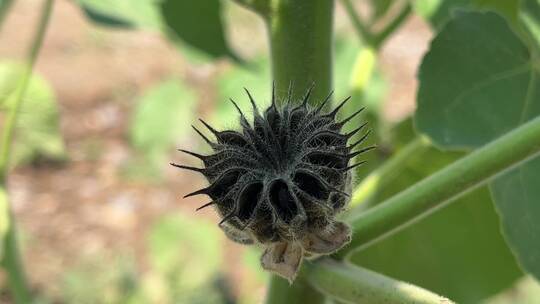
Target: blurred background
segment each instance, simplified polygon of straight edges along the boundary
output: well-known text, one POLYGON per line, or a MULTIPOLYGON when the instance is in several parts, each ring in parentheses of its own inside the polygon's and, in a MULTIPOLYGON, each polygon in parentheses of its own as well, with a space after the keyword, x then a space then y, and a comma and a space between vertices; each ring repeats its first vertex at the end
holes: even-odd
MULTIPOLYGON (((152 12, 137 17, 150 25, 135 29, 128 25, 111 27, 91 21, 100 7, 100 1, 87 1, 86 11, 73 1, 58 0, 55 4, 50 25, 21 114, 21 127, 32 131, 16 142, 14 157, 16 166, 9 179, 9 194, 17 222, 26 269, 33 289, 39 293, 41 303, 258 303, 262 301, 269 276, 260 269, 258 248, 240 246, 226 239, 217 226, 217 214, 210 208, 195 212, 196 208, 208 201, 200 197, 182 199, 183 195, 201 187, 205 182, 199 175, 178 170, 168 165, 171 161, 197 166, 197 160, 176 152, 177 147, 199 152, 209 150, 190 128, 201 116, 219 127, 236 127, 236 113, 227 98, 233 97, 248 113, 247 100, 242 93, 242 87, 248 87, 260 104, 268 104, 271 83, 266 32, 263 22, 253 13, 229 1, 221 1, 226 39, 242 63, 226 58, 214 58, 181 43, 176 43, 152 26, 152 12)), ((377 114, 378 124, 391 127, 409 116, 414 109, 416 88, 416 70, 432 36, 431 25, 413 13, 378 52, 373 75, 369 80, 362 98, 377 114)), ((23 60, 34 31, 42 0, 20 0, 15 2, 0 30, 0 93, 8 87, 17 70, 17 62, 23 60)), ((343 8, 337 3, 335 19, 335 74, 336 100, 349 95, 354 84, 354 65, 363 50, 343 8)), ((524 279, 518 287, 494 299, 490 303, 539 303, 538 287, 530 279, 524 279)), ((365 15, 375 14, 368 1, 356 1, 358 11, 365 15)), ((0 271, 0 303, 9 303, 3 275, 0 271)))

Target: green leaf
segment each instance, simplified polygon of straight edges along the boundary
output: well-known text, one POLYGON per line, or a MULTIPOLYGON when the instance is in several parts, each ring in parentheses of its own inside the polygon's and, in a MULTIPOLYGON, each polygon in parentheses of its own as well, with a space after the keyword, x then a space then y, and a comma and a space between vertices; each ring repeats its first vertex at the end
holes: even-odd
POLYGON ((428 20, 434 28, 438 29, 442 27, 451 17, 455 9, 467 7, 470 3, 471 0, 417 0, 413 2, 413 7, 418 14, 428 20))
POLYGON ((501 219, 504 235, 523 269, 532 274, 538 279, 540 279, 540 225, 537 224, 540 222, 540 187, 538 187, 540 179, 540 157, 536 158, 494 180, 490 185, 491 192, 501 219))
POLYGON ((448 148, 477 147, 514 128, 523 122, 540 113, 540 103, 536 102, 538 91, 538 74, 527 48, 510 29, 504 19, 493 13, 465 13, 452 20, 433 41, 430 50, 423 60, 419 73, 420 85, 418 93, 418 108, 416 114, 416 124, 419 129, 431 137, 436 144, 448 148))
POLYGON ((178 79, 170 79, 154 86, 147 90, 139 99, 133 115, 130 127, 130 139, 135 148, 143 154, 145 159, 153 165, 157 165, 165 163, 165 159, 175 144, 181 143, 191 129, 190 125, 192 122, 196 99, 195 95, 190 88, 185 85, 178 79))
POLYGON ((430 22, 435 28, 440 29, 454 14, 454 12, 460 9, 475 10, 487 10, 494 11, 504 16, 513 22, 517 22, 520 4, 520 0, 418 0, 413 2, 414 7, 418 14, 429 20, 430 22))
MULTIPOLYGON (((522 274, 499 231, 499 222, 487 190, 484 186, 461 198, 457 201, 386 239, 353 256, 352 260, 359 265, 397 279, 412 283, 448 297, 458 303, 476 303, 508 287, 522 274)), ((375 199, 378 203, 403 190, 461 157, 463 153, 438 151, 434 148, 427 148, 418 152, 404 164, 402 169, 393 176, 392 184, 385 189, 380 189, 375 199)), ((410 127, 406 121, 395 132, 399 134, 406 134, 410 127)), ((401 137, 400 141, 407 140, 401 137)))
POLYGON ((523 0, 522 3, 521 14, 520 18, 525 26, 529 31, 536 44, 536 45, 540 45, 540 0, 523 0))
POLYGON ((157 30, 161 30, 161 19, 159 11, 159 1, 155 0, 140 0, 136 1, 126 0, 116 0, 112 1, 104 0, 78 0, 79 4, 88 18, 97 24, 110 27, 129 28, 135 28, 142 27, 157 30))
MULTIPOLYGON (((504 19, 494 13, 467 13, 459 16, 450 22, 433 41, 430 50, 424 59, 420 71, 420 83, 416 121, 418 129, 428 135, 440 146, 447 149, 458 148, 476 148, 494 139, 534 117, 540 116, 540 90, 538 64, 536 58, 510 29, 504 19)), ((502 221, 503 233, 523 268, 540 279, 540 243, 538 239, 540 228, 536 223, 540 217, 538 183, 540 179, 540 158, 537 158, 497 178, 490 186, 497 209, 502 221)))
POLYGON ((228 56, 234 59, 237 59, 236 55, 232 52, 226 40, 224 25, 221 17, 222 5, 220 0, 191 1, 185 0, 164 0, 161 4, 161 12, 165 23, 170 30, 172 40, 179 40, 188 45, 204 52, 212 57, 228 56))
POLYGON ((101 11, 91 6, 82 3, 81 6, 86 16, 94 22, 100 25, 111 27, 115 27, 124 28, 130 29, 135 27, 135 25, 132 21, 125 18, 121 16, 115 16, 112 14, 108 14, 101 11))
POLYGON ((8 200, 6 190, 4 185, 0 185, 0 261, 4 260, 3 259, 5 239, 10 227, 10 218, 8 200))
MULTIPOLYGON (((60 161, 65 160, 66 156, 65 147, 60 131, 58 106, 52 88, 41 76, 34 74, 31 78, 23 100, 17 120, 15 130, 15 137, 12 147, 12 159, 11 164, 14 166, 28 163, 36 160, 43 159, 54 161, 60 161)), ((22 64, 2 62, 0 65, 0 107, 1 111, 10 111, 13 105, 8 103, 7 97, 16 89, 19 80, 22 75, 23 69, 22 64)))
MULTIPOLYGON (((114 252, 112 259, 98 254, 88 255, 73 261, 69 264, 75 264, 67 269, 63 269, 60 287, 61 297, 62 301, 68 303, 120 303, 124 304, 149 303, 140 297, 138 277, 137 276, 137 266, 134 260, 131 256, 114 252)), ((34 301, 33 303, 51 303, 47 301, 34 301)))
POLYGON ((477 8, 491 10, 495 11, 506 17, 510 21, 517 21, 519 12, 520 4, 520 0, 473 0, 473 3, 477 8))

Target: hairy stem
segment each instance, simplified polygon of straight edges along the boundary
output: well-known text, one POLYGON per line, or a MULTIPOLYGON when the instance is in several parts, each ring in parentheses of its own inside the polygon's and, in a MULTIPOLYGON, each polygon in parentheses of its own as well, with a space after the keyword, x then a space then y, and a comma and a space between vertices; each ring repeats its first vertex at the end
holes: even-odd
POLYGON ((311 286, 305 279, 306 276, 299 276, 292 285, 287 281, 278 277, 273 277, 270 283, 267 295, 266 303, 285 304, 324 303, 325 297, 311 286))
MULTIPOLYGON (((466 193, 486 183, 494 177, 540 154, 540 116, 532 120, 497 139, 401 192, 382 203, 349 220, 353 227, 353 238, 348 248, 360 250, 396 232, 426 216, 466 193)), ((342 250, 338 255, 343 256, 348 250, 342 250)))
MULTIPOLYGON (((265 17, 269 33, 273 77, 278 99, 284 99, 291 84, 294 86, 293 95, 295 102, 303 94, 310 85, 315 84, 312 101, 319 102, 332 90, 332 48, 333 18, 334 0, 272 0, 269 13, 265 17)), ((324 303, 325 298, 316 292, 300 274, 292 286, 278 277, 273 277, 268 291, 266 303, 324 303)))
POLYGON ((8 284, 15 303, 31 303, 32 297, 25 276, 24 268, 21 261, 20 254, 17 244, 16 229, 13 216, 9 206, 8 200, 5 188, 7 173, 9 169, 10 150, 18 115, 22 102, 25 93, 31 78, 33 68, 42 45, 50 17, 54 0, 47 0, 43 6, 41 16, 37 26, 36 33, 32 42, 21 78, 15 91, 10 95, 5 103, 11 106, 6 116, 1 137, 0 158, 0 213, 0 218, 4 218, 3 223, 4 227, 0 227, 0 240, 3 245, 0 264, 6 271, 8 284))
POLYGON ((327 258, 312 264, 306 263, 306 270, 308 281, 321 292, 330 296, 334 299, 348 303, 392 304, 449 304, 453 303, 448 299, 416 286, 400 281, 396 280, 363 268, 350 264, 346 264, 327 258))
POLYGON ((286 96, 289 86, 294 85, 293 96, 295 100, 305 93, 306 89, 314 83, 313 101, 320 102, 332 89, 332 37, 334 0, 273 0, 267 20, 270 40, 272 68, 277 96, 281 99, 286 96))

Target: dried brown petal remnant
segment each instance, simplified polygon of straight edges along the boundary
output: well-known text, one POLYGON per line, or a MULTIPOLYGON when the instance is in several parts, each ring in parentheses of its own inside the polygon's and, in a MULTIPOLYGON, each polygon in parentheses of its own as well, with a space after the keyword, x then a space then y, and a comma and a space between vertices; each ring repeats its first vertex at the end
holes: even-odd
POLYGON ((347 145, 348 140, 355 134, 365 128, 366 124, 361 125, 352 132, 345 134, 341 132, 342 126, 359 113, 362 109, 342 121, 336 121, 337 112, 346 103, 348 98, 329 113, 321 113, 329 97, 315 108, 308 105, 311 88, 297 105, 293 105, 290 98, 279 107, 273 95, 271 106, 261 115, 251 95, 246 91, 253 106, 254 118, 251 125, 233 100, 240 114, 241 131, 227 130, 220 132, 201 120, 217 140, 212 141, 196 128, 195 129, 214 150, 213 155, 203 155, 181 150, 202 160, 203 168, 172 164, 177 167, 202 173, 209 182, 209 186, 186 195, 186 197, 200 194, 209 195, 211 202, 200 207, 214 206, 222 218, 220 226, 229 238, 243 244, 260 243, 265 249, 261 261, 263 268, 274 272, 292 281, 295 277, 303 257, 308 257, 333 253, 349 242, 351 232, 347 225, 335 219, 335 215, 343 209, 349 199, 351 184, 351 169, 362 163, 350 164, 350 159, 374 147, 354 149, 367 138, 368 132, 355 143, 347 145))

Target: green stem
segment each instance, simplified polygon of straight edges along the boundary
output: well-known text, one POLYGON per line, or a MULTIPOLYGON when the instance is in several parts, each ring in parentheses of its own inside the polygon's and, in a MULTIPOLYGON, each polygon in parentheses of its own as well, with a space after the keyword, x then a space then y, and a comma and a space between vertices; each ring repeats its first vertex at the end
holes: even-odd
POLYGON ((1 30, 4 23, 6 17, 11 8, 14 1, 12 0, 2 0, 4 1, 0 1, 0 30, 1 30))
POLYGON ((9 207, 7 196, 5 189, 7 174, 9 168, 10 150, 18 115, 24 95, 27 89, 38 54, 41 48, 50 17, 54 0, 47 0, 42 8, 42 12, 32 44, 28 54, 27 61, 15 92, 10 95, 5 103, 11 106, 6 116, 1 139, 0 156, 0 212, 0 216, 3 220, 5 227, 4 231, 0 231, 3 247, 0 264, 6 271, 8 284, 15 303, 31 303, 32 296, 26 280, 24 268, 21 261, 19 249, 17 245, 17 241, 16 228, 13 215, 9 207))
POLYGON ((342 3, 348 16, 349 17, 356 32, 360 40, 364 43, 371 47, 374 45, 374 37, 373 35, 366 26, 357 13, 353 5, 351 0, 342 0, 342 3))
MULTIPOLYGON (((456 198, 480 186, 485 184, 497 175, 518 165, 540 154, 540 116, 515 129, 508 133, 466 156, 378 205, 355 217, 350 222, 354 231, 352 240, 348 248, 360 250, 396 232, 443 207, 456 198)), ((343 256, 347 250, 343 250, 339 255, 343 256)))
POLYGON ((285 304, 324 303, 325 297, 312 287, 306 280, 306 276, 299 275, 292 285, 287 281, 274 275, 269 285, 266 302, 268 304, 285 304))
POLYGON ((418 136, 409 143, 397 153, 365 178, 362 181, 354 190, 349 207, 352 208, 357 207, 366 202, 371 198, 374 193, 383 189, 387 186, 392 183, 396 175, 407 162, 409 158, 417 154, 424 149, 429 146, 429 138, 418 136))
POLYGON ((295 100, 303 95, 308 87, 314 83, 313 100, 317 103, 330 92, 332 87, 332 41, 334 0, 272 0, 271 9, 267 19, 270 38, 271 55, 273 76, 276 88, 276 92, 279 99, 283 99, 286 95, 290 85, 294 85, 293 96, 295 100))
MULTIPOLYGON (((268 27, 270 42, 273 78, 278 99, 282 100, 286 95, 290 85, 294 84, 293 97, 293 102, 305 93, 306 89, 314 83, 313 102, 320 102, 332 89, 332 50, 333 18, 334 0, 272 0, 270 10, 265 19, 268 27)), ((289 285, 280 278, 273 276, 267 296, 266 303, 324 303, 324 297, 320 295, 299 276, 293 285, 289 285)))
POLYGON ((348 303, 393 304, 439 304, 444 303, 449 304, 453 303, 448 299, 416 286, 390 278, 363 268, 354 265, 344 264, 327 258, 312 264, 306 263, 308 281, 318 289, 322 293, 329 295, 338 300, 348 303))
POLYGON ((392 33, 394 33, 396 29, 400 27, 407 18, 408 18, 412 11, 412 6, 408 1, 402 8, 401 10, 392 21, 387 24, 385 28, 375 35, 375 37, 373 40, 373 44, 376 49, 379 49, 382 45, 392 33))
POLYGON ((37 30, 27 57, 27 61, 24 68, 20 81, 14 93, 9 96, 5 104, 12 106, 7 115, 4 125, 2 137, 0 143, 0 181, 4 183, 8 169, 10 153, 10 148, 18 115, 22 102, 22 101, 30 80, 33 68, 42 45, 45 34, 48 24, 54 0, 47 0, 44 5, 42 10, 42 14, 37 25, 37 30))
POLYGON ((12 215, 9 206, 7 195, 3 186, 0 186, 0 218, 3 222, 0 228, 0 255, 1 261, 0 266, 5 269, 7 276, 7 282, 15 303, 31 303, 32 299, 31 293, 29 288, 27 282, 17 243, 16 231, 12 215))
POLYGON ((360 40, 370 48, 378 51, 382 45, 393 32, 398 29, 412 12, 412 6, 408 1, 404 4, 399 13, 379 32, 374 34, 370 30, 365 24, 357 13, 353 5, 351 0, 342 0, 343 5, 360 40))

